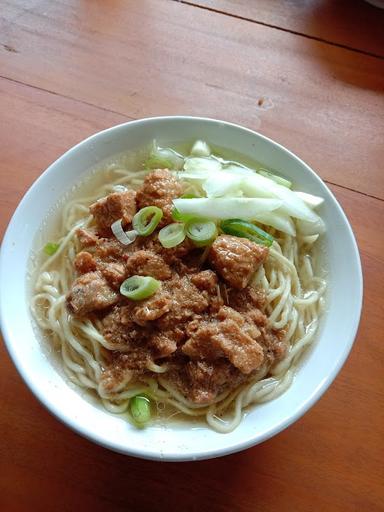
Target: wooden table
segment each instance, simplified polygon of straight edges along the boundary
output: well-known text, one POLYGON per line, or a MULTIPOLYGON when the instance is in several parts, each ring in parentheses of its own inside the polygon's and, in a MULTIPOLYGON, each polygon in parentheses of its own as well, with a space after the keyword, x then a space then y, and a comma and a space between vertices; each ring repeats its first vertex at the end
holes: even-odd
POLYGON ((359 333, 352 354, 329 391, 301 420, 269 441, 244 452, 219 459, 192 463, 155 463, 118 455, 88 442, 58 422, 35 399, 18 376, 3 346, 1 350, 0 395, 0 510, 5 511, 201 510, 218 511, 384 511, 383 383, 384 193, 384 12, 359 0, 181 0, 0 0, 0 138, 1 206, 0 229, 4 230, 17 203, 35 178, 66 149, 94 132, 126 120, 155 115, 188 114, 215 117, 249 126, 287 146, 309 163, 329 185, 347 213, 359 243, 365 278, 365 302, 359 333))

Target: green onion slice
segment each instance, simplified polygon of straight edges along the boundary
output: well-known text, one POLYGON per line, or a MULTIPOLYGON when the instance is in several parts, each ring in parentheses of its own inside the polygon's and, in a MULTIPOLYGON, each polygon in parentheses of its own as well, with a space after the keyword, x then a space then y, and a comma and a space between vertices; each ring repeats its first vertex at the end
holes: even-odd
POLYGON ((255 225, 249 222, 245 221, 241 219, 229 219, 221 222, 220 226, 223 232, 227 234, 250 239, 250 240, 262 245, 264 245, 268 247, 272 245, 274 238, 266 232, 259 228, 255 225))
POLYGON ((120 289, 120 293, 126 297, 132 300, 141 300, 149 297, 153 295, 159 288, 161 284, 160 282, 152 277, 148 276, 142 276, 136 275, 128 278, 121 284, 120 289))
POLYGON ((216 238, 218 234, 217 227, 215 223, 211 220, 202 218, 193 218, 187 222, 186 227, 186 233, 187 237, 193 241, 196 246, 201 247, 206 246, 212 243, 216 238))
POLYGON ((139 210, 134 216, 132 222, 133 228, 137 231, 139 235, 143 236, 147 236, 151 234, 155 230, 163 216, 163 211, 159 208, 155 206, 148 206, 139 210))
POLYGON ((292 188, 292 183, 288 180, 280 176, 274 174, 264 169, 260 169, 259 171, 258 169, 258 174, 270 179, 276 183, 283 186, 287 188, 292 188))
POLYGON ((159 240, 162 246, 166 248, 171 248, 176 246, 183 242, 186 236, 185 227, 183 223, 173 223, 166 226, 160 230, 159 235, 159 240))
POLYGON ((131 398, 129 404, 130 412, 134 421, 138 424, 142 426, 147 423, 148 423, 151 418, 151 403, 149 399, 145 396, 141 395, 137 395, 131 398))
POLYGON ((50 256, 56 253, 59 248, 59 244, 50 242, 44 246, 44 252, 48 255, 50 256))

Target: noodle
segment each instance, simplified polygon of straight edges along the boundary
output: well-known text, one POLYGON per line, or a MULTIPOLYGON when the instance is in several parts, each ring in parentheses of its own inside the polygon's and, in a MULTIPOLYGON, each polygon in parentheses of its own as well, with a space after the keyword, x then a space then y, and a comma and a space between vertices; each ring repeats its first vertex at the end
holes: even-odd
MULTIPOLYGON (((105 409, 116 414, 124 413, 128 409, 129 399, 139 393, 145 393, 156 401, 159 410, 167 404, 173 408, 172 416, 179 412, 191 417, 204 418, 209 426, 219 432, 226 433, 236 428, 242 419, 244 409, 250 405, 274 399, 285 391, 291 384, 299 361, 305 349, 313 342, 319 323, 319 316, 323 308, 326 281, 315 275, 311 252, 316 237, 293 237, 280 233, 270 249, 269 257, 256 273, 251 284, 265 290, 267 300, 266 311, 271 329, 285 329, 285 341, 289 343, 289 349, 284 359, 270 369, 263 367, 247 382, 218 396, 210 405, 199 405, 188 400, 166 380, 167 365, 149 364, 148 369, 158 378, 144 377, 138 382, 132 383, 129 371, 118 387, 110 391, 100 378, 110 359, 110 350, 127 350, 124 346, 110 345, 100 333, 100 324, 98 320, 80 320, 70 315, 66 307, 65 297, 74 278, 73 262, 79 246, 74 232, 80 227, 87 227, 91 221, 88 206, 99 198, 127 186, 137 190, 148 171, 131 171, 110 165, 108 183, 100 186, 93 195, 71 200, 62 208, 60 246, 56 253, 46 259, 40 268, 31 303, 32 313, 38 325, 60 348, 64 370, 68 378, 78 386, 92 390, 98 395, 105 409)), ((225 285, 218 287, 218 294, 228 299, 225 285)), ((202 256, 202 265, 207 254, 206 250, 202 256)), ((275 229, 267 230, 276 237, 275 229)))

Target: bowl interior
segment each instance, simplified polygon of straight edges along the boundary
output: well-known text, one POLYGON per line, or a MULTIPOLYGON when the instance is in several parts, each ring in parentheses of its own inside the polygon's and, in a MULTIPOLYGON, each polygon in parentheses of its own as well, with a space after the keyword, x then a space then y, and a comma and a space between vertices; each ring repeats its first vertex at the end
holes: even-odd
POLYGON ((192 460, 213 457, 237 451, 265 440, 295 421, 318 399, 332 381, 348 355, 356 333, 361 310, 362 284, 360 261, 354 237, 345 215, 327 187, 307 165, 286 149, 261 135, 236 125, 208 119, 180 117, 146 119, 117 126, 95 135, 71 149, 48 168, 27 193, 14 214, 3 241, 0 264, 1 278, 1 320, 3 334, 11 356, 23 378, 35 394, 58 418, 83 435, 116 451, 146 458, 170 460, 192 460), (251 409, 237 429, 230 434, 219 434, 206 428, 177 423, 137 430, 119 416, 115 416, 86 400, 64 379, 47 358, 33 329, 27 298, 27 277, 28 259, 32 249, 35 235, 47 214, 59 200, 63 192, 71 187, 95 165, 124 151, 134 150, 156 138, 161 145, 194 140, 198 138, 206 140, 213 145, 224 147, 257 161, 290 177, 298 189, 325 197, 325 202, 320 211, 327 227, 324 243, 329 281, 327 307, 316 342, 304 359, 290 388, 279 398, 251 409))

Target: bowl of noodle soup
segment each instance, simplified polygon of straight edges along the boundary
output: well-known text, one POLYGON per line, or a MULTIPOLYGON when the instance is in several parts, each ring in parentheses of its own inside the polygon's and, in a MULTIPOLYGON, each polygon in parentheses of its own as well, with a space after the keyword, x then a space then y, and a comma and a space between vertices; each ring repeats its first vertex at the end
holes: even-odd
MULTIPOLYGON (((1 323, 3 336, 12 359, 23 379, 38 399, 65 424, 87 438, 115 451, 147 459, 177 461, 212 458, 242 450, 270 438, 298 419, 317 401, 335 378, 351 349, 359 322, 362 299, 362 278, 359 254, 348 220, 331 192, 311 168, 285 148, 258 133, 233 124, 210 119, 187 117, 163 117, 135 121, 116 126, 92 136, 68 151, 46 170, 25 195, 10 222, 1 248, 1 323), (153 140, 159 147, 176 149, 178 154, 187 154, 196 139, 206 141, 220 160, 222 180, 240 187, 236 167, 266 169, 291 181, 294 189, 324 200, 315 208, 322 225, 318 236, 304 229, 295 231, 295 235, 265 226, 268 220, 276 217, 263 213, 258 224, 273 234, 274 241, 268 250, 268 257, 253 275, 249 285, 263 291, 266 301, 262 312, 268 320, 263 332, 268 341, 274 336, 275 344, 268 353, 277 353, 280 340, 286 344, 284 354, 267 365, 248 367, 247 362, 229 359, 251 377, 241 375, 237 385, 229 389, 220 388, 209 403, 199 403, 201 396, 185 393, 182 371, 176 364, 172 379, 167 377, 168 359, 147 363, 147 377, 132 381, 130 371, 123 375, 113 389, 106 384, 105 371, 119 348, 114 339, 105 334, 104 317, 76 318, 73 308, 68 314, 68 298, 75 275, 73 265, 78 250, 75 234, 77 229, 92 227, 89 206, 107 195, 141 188, 149 171, 142 168, 153 140), (128 420, 130 404, 139 395, 150 398, 153 418, 144 429, 128 420), (51 243, 52 255, 41 253, 51 243), (51 241, 60 241, 54 248, 51 241)), ((175 203, 183 214, 183 208, 206 212, 210 209, 217 225, 224 219, 247 216, 245 204, 237 190, 235 197, 207 203, 191 194, 175 203), (221 208, 243 213, 221 217, 221 208)), ((196 186, 196 169, 189 168, 189 175, 177 176, 189 186, 196 186)), ((264 196, 253 203, 257 207, 262 203, 269 208, 283 208, 264 196)), ((215 182, 198 176, 198 186, 210 191, 215 182)), ((240 172, 242 186, 254 180, 240 172)), ((231 231, 221 231, 219 237, 232 239, 231 231)), ((248 358, 255 357, 255 350, 250 349, 248 358)), ((184 351, 190 355, 196 344, 184 351)))

